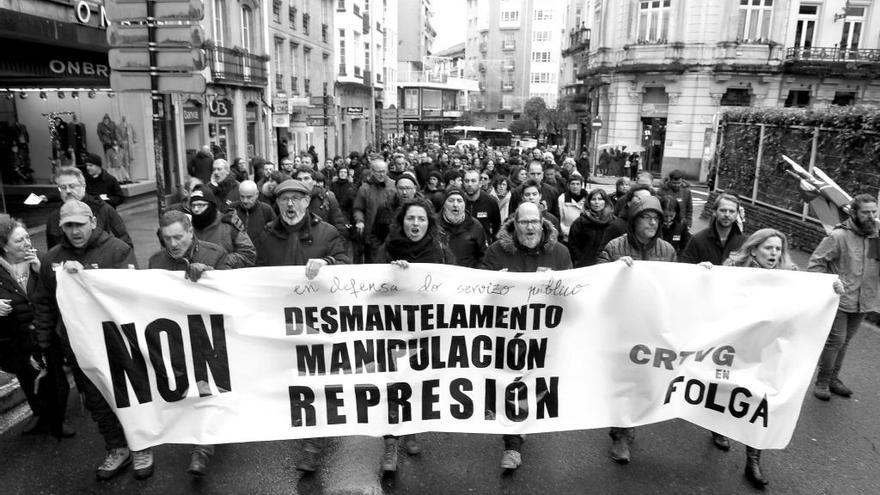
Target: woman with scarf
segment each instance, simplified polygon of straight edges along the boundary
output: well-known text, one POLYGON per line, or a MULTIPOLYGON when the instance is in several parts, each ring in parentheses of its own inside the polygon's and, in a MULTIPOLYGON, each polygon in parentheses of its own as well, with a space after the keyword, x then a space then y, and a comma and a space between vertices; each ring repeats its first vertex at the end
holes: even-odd
POLYGON ((25 227, 21 222, 5 214, 0 214, 0 369, 15 375, 35 418, 25 430, 26 434, 48 433, 56 437, 72 437, 75 433, 63 425, 65 408, 69 387, 62 365, 61 343, 57 341, 46 351, 39 351, 34 345, 32 337, 34 316, 34 307, 31 301, 37 287, 41 264, 25 227), (41 356, 38 362, 33 356, 41 356))
POLYGON ((584 210, 587 192, 584 188, 584 182, 583 177, 576 171, 568 178, 568 190, 558 196, 558 201, 559 219, 561 228, 560 237, 563 243, 567 244, 572 223, 579 217, 584 210))
POLYGON ((512 187, 510 181, 506 177, 500 176, 495 179, 492 191, 490 193, 498 202, 501 224, 504 224, 509 215, 509 208, 511 196, 511 191, 512 187))
POLYGON ((606 230, 615 218, 612 212, 612 203, 605 189, 598 188, 590 191, 585 197, 585 207, 581 214, 572 224, 570 228, 568 245, 572 256, 573 265, 575 268, 594 265, 603 247, 611 239, 606 239, 606 230))
MULTIPOLYGON (((389 263, 403 269, 407 269, 410 263, 423 263, 454 264, 454 256, 447 246, 443 233, 439 228, 430 202, 419 196, 402 203, 391 224, 387 238, 378 251, 375 262, 380 263, 389 263)), ((384 451, 382 459, 382 469, 386 472, 394 472, 397 468, 398 437, 386 434, 384 451)), ((421 452, 421 448, 414 435, 405 435, 403 439, 407 454, 416 455, 421 452)))

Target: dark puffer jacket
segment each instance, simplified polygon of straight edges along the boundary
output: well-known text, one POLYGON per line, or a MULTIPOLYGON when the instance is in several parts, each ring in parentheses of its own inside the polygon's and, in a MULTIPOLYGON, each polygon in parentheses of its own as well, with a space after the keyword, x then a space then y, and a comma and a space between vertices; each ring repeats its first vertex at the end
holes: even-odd
POLYGON ((489 270, 496 270, 506 269, 512 272, 536 272, 539 267, 554 270, 563 270, 572 268, 571 258, 568 249, 558 241, 558 232, 551 222, 545 219, 543 221, 541 242, 534 248, 528 248, 519 243, 515 234, 515 215, 512 215, 501 228, 497 239, 488 249, 480 267, 489 270))
POLYGON ((739 249, 746 240, 737 223, 733 224, 726 242, 722 244, 717 231, 714 219, 709 227, 693 235, 681 255, 681 261, 694 264, 706 261, 710 262, 714 265, 720 265, 729 257, 730 253, 739 249))
POLYGON ((95 229, 86 245, 81 248, 74 247, 65 236, 60 244, 48 251, 42 260, 37 288, 33 299, 36 311, 34 322, 38 347, 48 349, 52 344, 54 332, 59 331, 66 341, 66 331, 61 323, 56 297, 57 279, 52 265, 59 265, 66 261, 79 261, 85 269, 111 269, 138 268, 134 252, 131 246, 103 231, 95 229))
POLYGON ((288 226, 280 217, 269 223, 256 240, 257 266, 264 266, 303 265, 310 259, 324 259, 330 264, 349 264, 351 260, 347 253, 345 240, 335 227, 323 221, 316 215, 309 214, 295 226, 288 226))
POLYGON ((200 241, 194 238, 189 250, 182 258, 178 259, 172 258, 165 249, 156 253, 150 258, 148 267, 151 269, 161 269, 173 271, 185 271, 191 263, 200 263, 219 270, 232 268, 227 261, 227 253, 224 248, 216 244, 204 241, 200 241))
POLYGON ((591 266, 595 264, 599 254, 610 239, 607 238, 609 227, 616 218, 613 214, 611 206, 607 204, 603 211, 598 215, 588 209, 584 210, 572 224, 570 230, 568 244, 571 254, 573 263, 575 267, 591 266))
POLYGON ((481 222, 466 214, 463 221, 457 224, 450 224, 441 213, 438 222, 439 226, 446 234, 448 245, 456 260, 456 265, 473 268, 477 268, 481 263, 487 247, 487 237, 481 222))

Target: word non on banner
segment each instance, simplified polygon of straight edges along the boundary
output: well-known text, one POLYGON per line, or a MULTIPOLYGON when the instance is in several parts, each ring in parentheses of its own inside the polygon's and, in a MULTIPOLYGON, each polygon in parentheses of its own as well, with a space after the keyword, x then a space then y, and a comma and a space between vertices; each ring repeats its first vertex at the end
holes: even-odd
POLYGON ((569 271, 520 274, 416 263, 405 269, 389 265, 327 266, 310 282, 301 267, 276 267, 207 272, 197 283, 184 279, 182 272, 101 270, 59 274, 58 301, 78 363, 116 411, 133 450, 164 443, 209 444, 344 435, 398 435, 428 431, 511 434, 643 425, 679 417, 757 448, 784 448, 791 438, 814 367, 827 336, 839 300, 832 290, 833 276, 808 273, 636 261, 633 267, 615 263, 569 271))

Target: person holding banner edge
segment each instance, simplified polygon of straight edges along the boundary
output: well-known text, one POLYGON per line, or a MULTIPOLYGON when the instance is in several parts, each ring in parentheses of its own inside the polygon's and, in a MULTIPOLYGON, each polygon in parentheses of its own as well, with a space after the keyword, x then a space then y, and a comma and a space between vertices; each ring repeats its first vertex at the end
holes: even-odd
MULTIPOLYGON (((635 260, 676 262, 676 253, 674 247, 661 238, 660 224, 663 218, 663 209, 658 198, 652 195, 642 197, 634 196, 627 206, 628 214, 627 233, 609 241, 598 257, 598 264, 619 261, 623 262, 631 268, 635 260)), ((614 461, 623 464, 629 463, 631 457, 630 446, 634 439, 635 427, 612 427, 609 432, 612 442, 609 454, 614 461)))
MULTIPOLYGON (((439 227, 430 202, 423 198, 416 197, 405 201, 396 212, 385 241, 378 250, 375 263, 388 263, 406 270, 409 263, 455 264, 455 258, 447 243, 446 237, 439 227)), ((398 448, 399 438, 392 435, 384 435, 384 450, 381 465, 384 472, 393 472, 397 471, 398 448)), ((415 435, 405 435, 402 439, 408 455, 418 455, 422 451, 415 435)), ((449 188, 446 193, 446 198, 458 196, 460 200, 464 198, 462 191, 456 188, 449 188)))
MULTIPOLYGON (((487 270, 521 272, 540 272, 554 270, 565 270, 573 268, 569 250, 558 240, 558 232, 551 222, 542 216, 541 208, 535 203, 526 201, 519 204, 514 214, 502 226, 497 239, 488 249, 480 267, 487 270)), ((504 470, 515 470, 522 464, 521 447, 525 437, 521 435, 503 435, 504 449, 500 465, 504 470)))

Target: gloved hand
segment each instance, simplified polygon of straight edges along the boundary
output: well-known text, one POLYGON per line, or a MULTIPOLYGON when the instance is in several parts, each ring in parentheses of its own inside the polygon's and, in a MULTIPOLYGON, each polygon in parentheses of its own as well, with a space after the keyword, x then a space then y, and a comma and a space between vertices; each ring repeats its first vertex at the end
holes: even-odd
POLYGON ((46 361, 44 353, 41 351, 36 351, 31 354, 30 363, 31 367, 35 370, 46 370, 46 361))
POLYGON ((214 268, 208 265, 200 263, 190 263, 186 273, 186 277, 194 282, 197 282, 205 271, 210 271, 214 269, 214 268))

